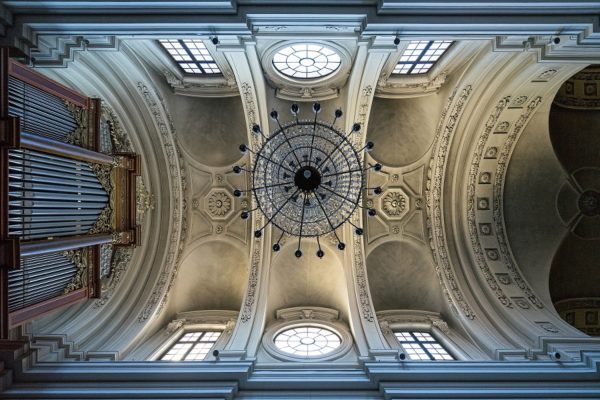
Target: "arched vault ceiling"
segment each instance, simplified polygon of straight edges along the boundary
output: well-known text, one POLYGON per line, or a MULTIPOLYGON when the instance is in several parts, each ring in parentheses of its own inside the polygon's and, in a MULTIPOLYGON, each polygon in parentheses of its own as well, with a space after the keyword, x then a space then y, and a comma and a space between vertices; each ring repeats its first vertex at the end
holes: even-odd
POLYGON ((441 289, 427 248, 406 242, 392 241, 382 244, 373 250, 367 258, 367 269, 371 294, 376 311, 396 309, 409 309, 442 312, 443 304, 441 289))
POLYGON ((171 313, 199 310, 232 310, 236 311, 240 309, 247 278, 247 266, 248 258, 244 251, 225 242, 215 241, 201 244, 191 251, 183 260, 174 285, 171 291, 168 306, 171 313))
POLYGON ((552 262, 549 283, 550 294, 554 303, 563 300, 581 298, 600 297, 600 278, 597 267, 600 262, 600 138, 598 132, 600 125, 600 96, 598 92, 600 81, 600 68, 594 65, 586 68, 571 77, 563 84, 555 98, 549 120, 550 126, 549 135, 556 157, 561 163, 564 177, 560 182, 561 186, 556 192, 556 216, 560 219, 565 231, 564 240, 556 250, 552 262))
POLYGON ((413 163, 423 156, 432 144, 436 126, 438 122, 438 118, 445 99, 441 94, 433 94, 428 96, 404 99, 394 99, 374 98, 372 107, 367 137, 375 143, 375 147, 371 153, 373 157, 388 166, 395 167, 405 166, 413 163))
POLYGON ((347 315, 348 305, 348 296, 344 276, 343 268, 340 260, 335 253, 336 249, 325 246, 326 256, 322 259, 313 256, 317 250, 316 240, 303 243, 305 256, 299 259, 293 255, 296 249, 297 241, 288 242, 273 259, 271 267, 271 276, 268 289, 268 319, 274 318, 274 313, 277 309, 301 306, 315 306, 333 308, 340 311, 345 319, 347 315))
POLYGON ((203 164, 214 167, 222 167, 230 165, 239 159, 240 155, 237 145, 246 141, 246 124, 240 97, 212 98, 204 98, 176 95, 167 96, 167 102, 172 113, 173 121, 183 151, 190 157, 203 164))
POLYGON ((539 110, 528 124, 514 150, 507 172, 504 197, 505 219, 508 235, 514 256, 523 273, 534 289, 544 300, 546 304, 551 304, 548 288, 549 274, 553 255, 563 239, 567 231, 560 219, 556 210, 556 196, 566 179, 566 175, 553 151, 548 133, 549 103, 543 109, 539 110))

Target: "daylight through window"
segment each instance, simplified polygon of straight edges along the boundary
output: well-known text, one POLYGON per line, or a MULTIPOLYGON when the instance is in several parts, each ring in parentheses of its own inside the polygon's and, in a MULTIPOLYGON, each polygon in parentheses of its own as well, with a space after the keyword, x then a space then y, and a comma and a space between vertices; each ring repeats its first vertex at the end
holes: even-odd
POLYGON ((452 360, 454 359, 437 341, 431 334, 424 332, 393 332, 410 360, 452 360))
POLYGON ((408 46, 403 52, 398 63, 393 70, 393 74, 422 74, 427 73, 446 51, 452 43, 452 41, 437 40, 435 41, 411 41, 408 46))
POLYGON ((219 331, 203 331, 201 332, 187 332, 182 335, 161 358, 161 360, 176 361, 200 361, 204 359, 216 342, 221 334, 219 331))
POLYGON ((170 40, 159 40, 162 45, 173 58, 175 61, 186 73, 204 75, 211 75, 220 74, 221 72, 213 58, 210 54, 202 40, 170 40))
POLYGON ((317 78, 326 76, 336 71, 341 66, 341 59, 338 53, 334 50, 326 46, 319 44, 296 44, 284 48, 278 51, 273 58, 273 64, 276 70, 289 77, 306 79, 307 78, 317 78))
POLYGON ((289 329, 283 331, 276 336, 274 341, 277 348, 284 352, 297 357, 303 357, 307 358, 323 356, 337 349, 341 344, 341 339, 336 333, 324 328, 308 326, 302 326, 289 329))

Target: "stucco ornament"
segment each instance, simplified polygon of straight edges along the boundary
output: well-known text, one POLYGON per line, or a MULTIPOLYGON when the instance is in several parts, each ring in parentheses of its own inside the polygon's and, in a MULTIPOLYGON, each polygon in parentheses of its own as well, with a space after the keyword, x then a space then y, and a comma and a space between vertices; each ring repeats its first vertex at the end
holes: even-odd
POLYGON ((232 199, 226 192, 222 191, 212 191, 207 197, 207 209, 211 216, 218 219, 224 218, 228 216, 232 209, 232 199))
POLYGON ((382 209, 385 214, 391 219, 399 219, 403 217, 408 212, 409 208, 409 199, 407 195, 401 190, 396 189, 388 192, 382 199, 382 209))

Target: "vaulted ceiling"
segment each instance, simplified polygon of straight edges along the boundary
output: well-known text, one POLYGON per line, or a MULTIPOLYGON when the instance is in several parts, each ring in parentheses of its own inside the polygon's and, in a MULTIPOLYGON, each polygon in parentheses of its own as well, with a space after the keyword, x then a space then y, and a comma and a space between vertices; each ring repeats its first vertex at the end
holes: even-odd
MULTIPOLYGON (((369 26, 366 16, 324 14, 322 22, 248 14, 248 27, 221 14, 215 34, 202 29, 200 37, 210 45, 209 38, 218 34, 219 45, 209 47, 224 73, 214 80, 186 75, 172 63, 156 39, 192 35, 179 24, 187 18, 181 14, 160 31, 127 36, 125 24, 81 36, 75 35, 77 16, 62 29, 50 10, 46 22, 32 21, 31 27, 48 27, 39 40, 34 66, 47 75, 104 101, 117 114, 136 151, 143 155, 145 181, 156 202, 143 225, 143 243, 101 300, 35 321, 30 328, 33 335, 66 335, 85 351, 119 351, 124 358, 183 311, 226 310, 241 313, 229 349, 256 356, 261 334, 282 308, 308 306, 334 308, 355 336, 359 356, 384 346, 376 314, 394 309, 438 312, 451 328, 470 340, 481 358, 499 358, 498 350, 523 354, 543 337, 585 337, 561 319, 552 304, 563 299, 598 296, 593 269, 597 264, 598 214, 582 215, 581 191, 598 190, 597 106, 565 107, 566 82, 578 81, 578 71, 599 59, 597 51, 581 45, 573 34, 499 32, 483 31, 461 35, 434 29, 399 34, 400 46, 392 44, 399 31, 386 26, 392 22, 383 10, 404 10, 399 2, 383 2, 382 14, 369 26), (357 238, 348 226, 338 232, 349 246, 339 252, 332 237, 325 240, 326 258, 316 258, 316 241, 305 241, 306 258, 294 258, 295 239, 286 238, 279 253, 270 252, 279 232, 275 230, 256 240, 251 232, 264 222, 258 216, 244 222, 239 212, 252 208, 251 198, 231 196, 233 189, 248 186, 248 175, 232 173, 233 165, 251 166, 252 155, 239 153, 239 144, 256 145, 249 128, 255 123, 274 130, 267 113, 276 108, 287 118, 290 104, 295 101, 306 114, 315 100, 320 101, 326 122, 339 106, 346 112, 337 125, 347 131, 355 121, 363 125, 357 143, 373 140, 375 147, 365 161, 384 165, 381 172, 369 171, 368 184, 385 188, 381 196, 365 195, 364 204, 377 210, 375 218, 356 213, 351 221, 365 228, 365 237, 357 238), (286 43, 326 42, 343 55, 340 73, 309 85, 286 79, 273 70, 268 57, 286 43), (391 74, 402 50, 411 40, 431 38, 454 40, 446 56, 427 75, 403 77, 391 74), (96 333, 110 316, 112 326, 103 333, 96 333)), ((17 14, 40 5, 3 2, 17 14)), ((468 21, 462 20, 460 28, 467 32, 468 21)), ((28 17, 17 22, 29 27, 28 17)), ((13 40, 27 42, 17 34, 13 40)))

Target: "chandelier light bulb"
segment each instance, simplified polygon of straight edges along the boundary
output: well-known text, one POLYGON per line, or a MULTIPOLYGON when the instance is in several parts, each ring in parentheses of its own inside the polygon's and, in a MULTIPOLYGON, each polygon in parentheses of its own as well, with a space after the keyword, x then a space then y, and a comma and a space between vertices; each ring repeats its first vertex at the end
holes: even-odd
MULTIPOLYGON (((346 246, 339 237, 337 230, 347 222, 354 226, 356 235, 363 235, 363 229, 355 226, 350 220, 357 210, 362 209, 362 192, 366 190, 366 171, 377 166, 365 166, 364 151, 375 146, 372 141, 359 150, 348 138, 350 133, 359 132, 362 126, 358 123, 352 124, 350 131, 346 133, 336 127, 335 122, 344 114, 341 109, 335 109, 333 122, 327 123, 316 119, 323 107, 316 101, 312 106, 313 115, 307 120, 299 119, 299 104, 292 104, 289 109, 295 118, 288 122, 280 121, 278 110, 272 110, 269 115, 278 125, 267 138, 258 124, 252 125, 252 132, 261 133, 263 140, 259 149, 252 149, 240 144, 240 151, 252 153, 252 166, 248 169, 238 166, 233 167, 235 172, 247 171, 250 175, 251 187, 248 191, 256 202, 256 207, 264 217, 264 225, 253 233, 256 238, 261 238, 263 229, 270 225, 281 231, 281 237, 272 246, 273 252, 281 251, 280 242, 284 235, 298 238, 298 247, 294 254, 298 258, 302 256, 302 239, 316 238, 318 244, 320 236, 332 234, 336 237, 338 250, 344 250, 346 246)), ((317 257, 322 258, 325 254, 319 243, 317 257)), ((234 196, 240 197, 244 191, 235 189, 234 196)), ((241 215, 246 220, 251 213, 245 210, 241 215)), ((376 194, 381 194, 382 188, 372 188, 376 194)), ((367 209, 367 215, 374 215, 375 210, 367 209)))

